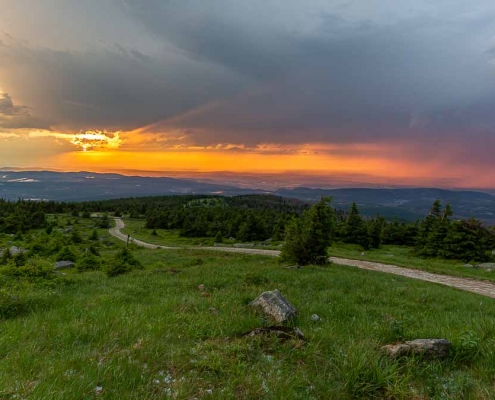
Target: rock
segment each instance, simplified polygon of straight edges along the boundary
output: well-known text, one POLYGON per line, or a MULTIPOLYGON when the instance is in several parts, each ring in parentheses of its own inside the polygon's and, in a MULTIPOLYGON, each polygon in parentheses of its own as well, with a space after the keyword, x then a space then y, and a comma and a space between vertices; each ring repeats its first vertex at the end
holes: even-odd
POLYGON ((365 256, 367 254, 365 252, 361 252, 361 256, 365 256))
POLYGON ((198 284, 198 290, 202 292, 206 291, 206 286, 204 284, 200 284, 199 286, 198 284))
POLYGON ((495 267, 495 263, 482 263, 477 265, 476 264, 476 268, 487 269, 494 269, 495 267))
POLYGON ((210 313, 216 315, 220 314, 219 313, 219 312, 216 308, 212 307, 210 307, 209 310, 210 313))
POLYGON ((299 269, 304 267, 297 265, 293 265, 291 266, 287 266, 283 268, 290 269, 299 269))
POLYGON ((321 320, 321 319, 317 314, 313 314, 311 317, 311 319, 313 322, 317 322, 321 320))
POLYGON ((410 355, 418 355, 428 357, 443 358, 447 356, 451 347, 451 343, 445 339, 418 339, 393 345, 387 345, 382 347, 382 350, 390 356, 390 357, 395 358, 410 355))
POLYGON ((26 249, 21 248, 16 246, 12 246, 9 250, 11 256, 14 256, 18 255, 22 253, 22 254, 26 253, 26 249))
POLYGON ((53 274, 59 276, 67 276, 67 274, 59 271, 53 271, 53 274))
POLYGON ((464 267, 467 268, 475 268, 475 266, 471 264, 464 264, 464 267))
POLYGON ((261 335, 274 335, 278 338, 284 340, 297 338, 305 341, 305 336, 299 328, 294 328, 282 326, 271 326, 269 327, 261 328, 257 328, 247 332, 240 334, 241 337, 249 336, 251 337, 261 335))
POLYGON ((279 323, 284 323, 294 318, 297 314, 296 308, 291 304, 288 301, 278 290, 274 290, 263 293, 250 304, 251 307, 258 308, 262 310, 265 314, 274 320, 279 323))
POLYGON ((55 271, 73 268, 75 267, 75 263, 71 261, 59 261, 55 263, 54 269, 55 271))

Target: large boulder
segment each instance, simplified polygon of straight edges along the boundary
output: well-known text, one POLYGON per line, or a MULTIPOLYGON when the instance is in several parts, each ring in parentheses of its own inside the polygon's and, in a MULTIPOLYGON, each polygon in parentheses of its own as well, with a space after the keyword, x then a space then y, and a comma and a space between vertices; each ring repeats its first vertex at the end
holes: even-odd
POLYGON ((393 345, 387 345, 382 347, 382 350, 391 357, 394 358, 411 355, 415 355, 438 358, 443 358, 448 355, 451 345, 449 341, 445 339, 418 339, 411 341, 407 341, 404 343, 400 343, 393 345))
POLYGON ((251 307, 262 310, 266 315, 278 323, 284 323, 289 321, 297 315, 297 310, 277 289, 272 291, 268 291, 263 293, 250 303, 251 307))
POLYGON ((57 261, 54 267, 55 272, 56 271, 61 270, 74 268, 75 267, 75 263, 71 261, 57 261))

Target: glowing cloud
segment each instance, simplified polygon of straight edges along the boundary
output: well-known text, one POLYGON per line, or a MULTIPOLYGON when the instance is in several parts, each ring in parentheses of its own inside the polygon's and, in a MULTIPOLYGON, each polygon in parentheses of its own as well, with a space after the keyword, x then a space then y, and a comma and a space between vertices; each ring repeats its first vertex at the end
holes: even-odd
POLYGON ((105 131, 93 131, 89 130, 89 131, 82 132, 74 135, 69 142, 79 147, 84 152, 91 150, 112 149, 117 149, 121 146, 122 141, 120 137, 120 132, 115 132, 113 133, 105 131))

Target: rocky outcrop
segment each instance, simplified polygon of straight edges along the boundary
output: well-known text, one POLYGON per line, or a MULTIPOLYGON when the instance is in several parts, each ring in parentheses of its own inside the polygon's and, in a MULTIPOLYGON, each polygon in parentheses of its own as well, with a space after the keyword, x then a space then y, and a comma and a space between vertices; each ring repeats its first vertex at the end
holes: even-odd
POLYGON ((276 290, 263 293, 250 304, 251 307, 262 310, 268 317, 279 323, 284 323, 289 321, 297 315, 297 309, 277 290, 276 290))

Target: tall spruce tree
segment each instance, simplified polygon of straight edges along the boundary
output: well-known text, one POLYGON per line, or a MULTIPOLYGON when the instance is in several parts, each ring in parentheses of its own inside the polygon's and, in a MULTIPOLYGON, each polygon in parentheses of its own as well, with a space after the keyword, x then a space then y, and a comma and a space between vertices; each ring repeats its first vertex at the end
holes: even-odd
POLYGON ((441 204, 440 200, 435 200, 429 213, 427 217, 423 219, 418 230, 418 234, 415 245, 415 250, 418 255, 428 257, 433 257, 436 255, 436 251, 434 247, 428 246, 428 243, 431 238, 430 235, 433 233, 437 226, 438 222, 441 218, 442 214, 441 204))
POLYGON ((385 224, 385 220, 381 217, 377 216, 377 217, 370 221, 369 235, 370 237, 370 247, 373 248, 377 249, 381 247, 383 235, 383 229, 385 224))
POLYGON ((335 223, 334 211, 331 205, 332 198, 328 197, 323 197, 320 201, 314 205, 300 218, 294 218, 289 224, 286 229, 286 234, 284 244, 281 255, 281 260, 289 262, 293 262, 299 265, 306 265, 311 264, 324 265, 328 263, 327 248, 331 245, 333 232, 335 223))
POLYGON ((422 255, 429 257, 436 257, 440 255, 444 248, 445 243, 444 242, 449 232, 451 227, 451 222, 449 218, 454 214, 449 203, 447 203, 444 209, 439 216, 437 216, 433 223, 431 232, 427 235, 426 242, 422 249, 422 255))
POLYGON ((367 227, 360 214, 355 202, 353 202, 348 216, 344 228, 344 240, 346 243, 355 244, 361 245, 364 249, 369 249, 370 245, 370 236, 367 227))

